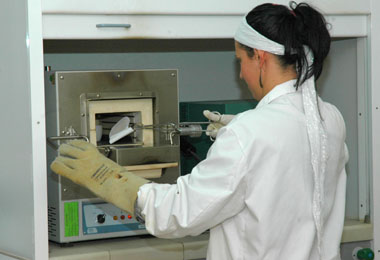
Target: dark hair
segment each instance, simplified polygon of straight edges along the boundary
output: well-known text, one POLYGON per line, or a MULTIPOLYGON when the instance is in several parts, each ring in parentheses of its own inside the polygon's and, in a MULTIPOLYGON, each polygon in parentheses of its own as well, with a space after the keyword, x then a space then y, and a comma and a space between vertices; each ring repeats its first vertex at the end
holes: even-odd
MULTIPOLYGON (((321 74, 323 66, 323 62, 329 52, 331 39, 328 31, 324 17, 316 10, 305 3, 296 4, 295 2, 290 2, 290 9, 284 5, 268 4, 263 4, 256 7, 246 15, 247 23, 258 32, 268 38, 285 46, 285 55, 277 55, 281 65, 285 67, 292 65, 297 72, 297 77, 296 88, 309 78, 314 75, 316 80, 321 74), (313 51, 314 59, 312 64, 308 64, 303 45, 307 46, 313 51)), ((241 44, 248 54, 253 55, 249 51, 251 48, 241 44)))

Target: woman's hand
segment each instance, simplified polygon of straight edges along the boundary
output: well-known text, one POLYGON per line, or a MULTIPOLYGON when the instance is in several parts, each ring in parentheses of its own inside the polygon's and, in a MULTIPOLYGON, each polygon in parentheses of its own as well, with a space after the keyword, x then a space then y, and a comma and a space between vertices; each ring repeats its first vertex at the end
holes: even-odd
POLYGON ((219 129, 228 124, 235 116, 236 115, 224 114, 223 115, 218 112, 210 112, 209 110, 205 110, 204 109, 203 114, 206 118, 210 120, 210 123, 207 128, 206 135, 207 135, 213 138, 216 138, 219 129))

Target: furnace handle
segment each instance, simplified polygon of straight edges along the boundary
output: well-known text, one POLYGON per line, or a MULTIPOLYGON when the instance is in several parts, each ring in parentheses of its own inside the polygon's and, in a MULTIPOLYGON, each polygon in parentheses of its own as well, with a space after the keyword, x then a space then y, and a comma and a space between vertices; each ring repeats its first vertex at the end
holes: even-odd
POLYGON ((47 143, 50 145, 56 150, 58 149, 58 145, 53 141, 65 140, 82 139, 83 139, 88 142, 89 142, 89 140, 87 136, 53 136, 51 137, 47 137, 47 143))

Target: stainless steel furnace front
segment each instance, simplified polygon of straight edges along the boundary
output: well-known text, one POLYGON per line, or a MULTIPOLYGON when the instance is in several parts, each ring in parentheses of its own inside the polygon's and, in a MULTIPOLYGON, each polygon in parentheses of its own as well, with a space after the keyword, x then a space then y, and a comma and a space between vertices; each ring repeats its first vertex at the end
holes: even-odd
MULTIPOLYGON (((45 88, 46 102, 46 117, 48 142, 47 151, 48 165, 54 160, 57 155, 56 147, 66 140, 78 138, 85 139, 97 146, 103 154, 135 173, 159 183, 174 183, 179 175, 179 137, 175 133, 173 126, 178 126, 179 122, 178 103, 178 77, 177 70, 152 70, 130 71, 121 70, 119 71, 68 71, 46 72, 45 88), (115 124, 127 116, 134 131, 130 134, 111 144, 109 139, 110 131, 115 124)), ((49 234, 51 240, 61 243, 102 238, 134 235, 146 233, 145 227, 134 220, 125 212, 99 199, 88 190, 52 172, 48 166, 49 234)))

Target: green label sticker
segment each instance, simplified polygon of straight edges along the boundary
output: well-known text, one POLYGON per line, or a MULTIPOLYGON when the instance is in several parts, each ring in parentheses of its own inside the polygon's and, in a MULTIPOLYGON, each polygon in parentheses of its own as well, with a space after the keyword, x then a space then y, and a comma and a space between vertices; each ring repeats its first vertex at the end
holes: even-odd
POLYGON ((78 236, 79 234, 79 209, 78 202, 68 202, 64 203, 64 213, 65 233, 65 237, 69 237, 78 236))

